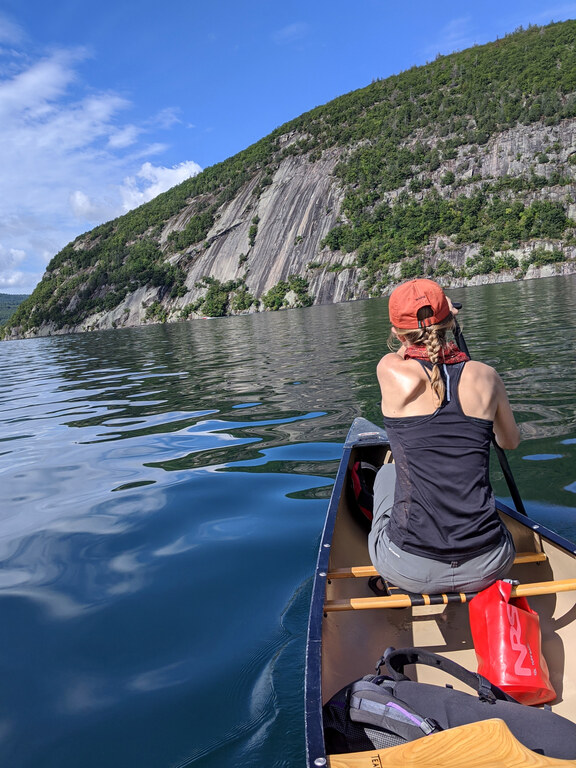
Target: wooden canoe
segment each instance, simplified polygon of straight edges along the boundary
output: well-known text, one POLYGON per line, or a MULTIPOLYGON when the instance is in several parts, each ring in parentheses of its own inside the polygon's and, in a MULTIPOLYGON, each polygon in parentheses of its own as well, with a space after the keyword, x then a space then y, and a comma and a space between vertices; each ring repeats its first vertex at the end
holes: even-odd
MULTIPOLYGON (((360 417, 354 421, 347 436, 320 543, 312 593, 306 652, 305 687, 305 712, 307 768, 371 768, 391 766, 417 766, 421 768, 544 766, 576 766, 576 761, 545 758, 519 744, 501 720, 492 720, 451 729, 390 749, 339 755, 325 754, 321 706, 340 689, 364 675, 374 673, 374 665, 387 647, 418 647, 442 654, 475 672, 476 660, 470 632, 467 605, 460 602, 413 605, 408 597, 377 597, 369 589, 368 578, 374 574, 367 547, 367 534, 352 513, 349 490, 349 469, 359 458, 378 466, 391 458, 385 431, 360 417), (404 610, 389 610, 404 605, 404 610)), ((572 653, 576 640, 576 545, 498 501, 498 511, 516 541, 517 559, 509 576, 519 581, 518 594, 530 595, 530 604, 540 616, 544 654, 558 698, 552 705, 552 710, 576 723, 576 653, 572 653)), ((418 667, 418 680, 444 685, 437 669, 418 667)))

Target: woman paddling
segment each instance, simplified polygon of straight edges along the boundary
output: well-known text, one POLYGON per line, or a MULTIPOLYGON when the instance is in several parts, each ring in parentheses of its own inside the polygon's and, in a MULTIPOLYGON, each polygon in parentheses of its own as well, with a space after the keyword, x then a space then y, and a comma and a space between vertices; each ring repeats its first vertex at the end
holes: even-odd
POLYGON ((382 396, 382 412, 395 463, 382 465, 374 485, 374 518, 368 544, 373 564, 385 580, 410 592, 478 591, 505 576, 515 556, 512 538, 497 514, 489 476, 489 458, 492 432, 501 448, 514 449, 521 439, 502 380, 491 366, 470 359, 445 337, 454 327, 454 307, 436 282, 426 279, 416 279, 399 285, 390 296, 389 307, 392 335, 401 343, 398 351, 384 356, 378 364, 377 374, 382 396))

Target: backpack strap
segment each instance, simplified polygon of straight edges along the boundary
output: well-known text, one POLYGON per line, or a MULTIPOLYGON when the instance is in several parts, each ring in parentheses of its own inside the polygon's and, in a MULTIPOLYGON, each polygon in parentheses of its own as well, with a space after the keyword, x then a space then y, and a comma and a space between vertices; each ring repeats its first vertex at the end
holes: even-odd
POLYGON ((395 682, 378 677, 380 683, 372 682, 365 678, 354 683, 350 688, 348 701, 350 719, 355 722, 374 726, 395 734, 408 741, 443 730, 435 720, 423 717, 404 702, 394 695, 395 682))
POLYGON ((388 647, 378 665, 378 668, 385 663, 392 679, 398 681, 411 679, 404 674, 404 666, 408 664, 422 664, 440 669, 464 683, 476 691, 480 699, 492 703, 499 699, 516 703, 518 702, 502 690, 488 681, 485 677, 477 673, 469 671, 452 660, 422 649, 412 648, 405 648, 396 650, 388 647))

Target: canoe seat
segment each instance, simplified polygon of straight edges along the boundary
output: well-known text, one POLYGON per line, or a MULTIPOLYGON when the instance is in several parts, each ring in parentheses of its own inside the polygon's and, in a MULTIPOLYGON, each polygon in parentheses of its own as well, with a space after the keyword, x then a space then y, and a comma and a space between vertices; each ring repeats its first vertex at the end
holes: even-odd
MULTIPOLYGON (((361 578, 375 576, 379 575, 377 571, 372 565, 365 565, 361 566, 354 566, 347 568, 334 569, 328 573, 328 579, 355 578, 361 578)), ((523 553, 517 553, 514 561, 514 565, 528 563, 534 563, 545 562, 548 556, 543 552, 525 552, 523 553)))
MULTIPOLYGON (((452 603, 466 603, 475 596, 477 592, 464 593, 420 594, 398 592, 398 594, 391 594, 384 596, 367 597, 327 600, 324 604, 324 612, 385 608, 396 608, 416 606, 437 605, 452 603)), ((520 584, 512 588, 512 597, 525 597, 557 593, 576 590, 576 579, 568 579, 524 584, 520 584)))
POLYGON ((543 756, 527 748, 517 740, 503 721, 498 719, 490 719, 445 730, 405 744, 382 750, 372 750, 346 754, 330 755, 327 759, 328 768, 396 768, 400 766, 410 766, 414 768, 430 768, 435 765, 444 768, 493 768, 500 765, 509 768, 558 768, 574 766, 574 761, 543 756))

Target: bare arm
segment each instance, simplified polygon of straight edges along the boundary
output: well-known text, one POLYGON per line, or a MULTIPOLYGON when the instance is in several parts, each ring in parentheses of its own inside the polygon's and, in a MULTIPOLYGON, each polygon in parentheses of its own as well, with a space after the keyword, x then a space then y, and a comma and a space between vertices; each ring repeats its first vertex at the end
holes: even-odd
POLYGON ((520 433, 515 421, 506 390, 502 380, 494 368, 478 361, 469 361, 463 369, 459 391, 460 402, 464 412, 467 416, 492 420, 497 443, 502 449, 513 449, 517 447, 520 441, 520 433))
POLYGON ((519 444, 521 439, 520 432, 515 420, 509 401, 505 386, 500 378, 496 373, 496 409, 493 427, 497 442, 500 447, 504 449, 515 449, 519 444))

